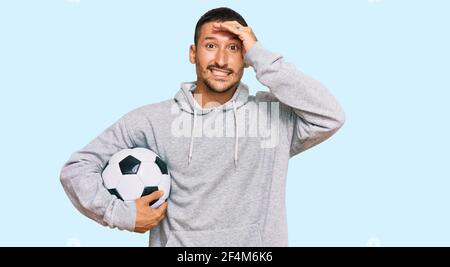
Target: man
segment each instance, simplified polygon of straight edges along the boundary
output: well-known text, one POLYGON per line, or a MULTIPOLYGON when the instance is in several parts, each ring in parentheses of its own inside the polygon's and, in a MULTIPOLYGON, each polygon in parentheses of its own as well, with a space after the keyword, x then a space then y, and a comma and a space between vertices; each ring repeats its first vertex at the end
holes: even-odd
POLYGON ((279 55, 266 50, 257 39, 252 30, 238 13, 228 8, 218 8, 209 11, 202 16, 196 25, 194 43, 190 48, 190 62, 196 65, 197 81, 183 84, 173 99, 141 107, 125 115, 80 151, 74 153, 61 171, 61 183, 73 203, 82 213, 104 225, 142 233, 150 230, 150 246, 288 246, 285 204, 285 183, 289 158, 319 143, 333 135, 344 124, 344 113, 337 101, 319 82, 303 74, 279 55), (146 147, 157 153, 168 165, 171 172, 172 188, 168 201, 155 210, 147 204, 161 196, 162 192, 155 192, 132 203, 125 203, 109 193, 102 185, 101 172, 110 157, 119 150, 133 147, 146 147), (258 92, 255 97, 249 95, 247 86, 240 82, 245 68, 249 66, 254 68, 258 81, 268 88, 269 92, 258 92))

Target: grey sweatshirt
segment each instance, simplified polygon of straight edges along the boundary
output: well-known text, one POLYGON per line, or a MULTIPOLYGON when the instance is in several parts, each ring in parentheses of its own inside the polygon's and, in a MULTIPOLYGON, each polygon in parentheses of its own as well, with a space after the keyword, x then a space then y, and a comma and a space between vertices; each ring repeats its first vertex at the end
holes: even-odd
POLYGON ((246 85, 241 82, 231 100, 221 106, 202 108, 194 99, 192 93, 196 86, 196 82, 184 83, 173 99, 141 107, 126 114, 82 149, 74 153, 63 167, 60 176, 61 182, 72 203, 81 213, 103 225, 133 231, 135 223, 136 209, 134 202, 124 202, 109 193, 102 184, 101 172, 111 156, 122 149, 136 147, 149 148, 160 156, 168 165, 171 174, 172 184, 166 217, 161 223, 150 231, 150 246, 288 246, 288 240, 285 198, 286 179, 289 159, 330 137, 343 125, 345 118, 344 112, 336 100, 322 84, 296 69, 294 65, 286 62, 282 56, 267 50, 258 42, 247 51, 244 61, 255 69, 257 80, 270 90, 250 96, 246 85))

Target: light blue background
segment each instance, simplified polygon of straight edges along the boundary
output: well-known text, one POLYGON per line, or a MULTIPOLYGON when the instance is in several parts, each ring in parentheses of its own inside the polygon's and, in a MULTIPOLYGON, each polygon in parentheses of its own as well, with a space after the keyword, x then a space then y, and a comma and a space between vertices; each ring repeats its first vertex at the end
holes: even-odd
MULTIPOLYGON (((281 53, 303 71, 322 81, 340 101, 347 114, 347 123, 333 138, 291 160, 288 177, 287 198, 290 246, 450 246, 450 187, 448 166, 450 97, 449 1, 402 0, 294 1, 224 1, 50 0, 0 0, 0 107, 1 125, 0 246, 147 246, 147 236, 104 228, 78 213, 68 200, 59 182, 59 171, 72 152, 82 147, 125 113, 139 106, 172 98, 182 81, 195 80, 194 66, 188 62, 188 47, 192 42, 195 23, 204 12, 217 6, 228 6, 235 9, 244 16, 266 48, 281 53)), ((253 91, 265 89, 255 79, 253 70, 247 70, 244 80, 253 91)))

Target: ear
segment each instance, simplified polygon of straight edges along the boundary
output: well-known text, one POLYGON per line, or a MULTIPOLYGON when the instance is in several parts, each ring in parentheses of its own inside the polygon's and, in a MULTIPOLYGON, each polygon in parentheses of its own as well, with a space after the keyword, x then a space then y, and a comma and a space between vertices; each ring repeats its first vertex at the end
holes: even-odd
POLYGON ((196 64, 196 48, 195 44, 193 44, 190 46, 189 53, 189 57, 190 61, 192 64, 196 64))

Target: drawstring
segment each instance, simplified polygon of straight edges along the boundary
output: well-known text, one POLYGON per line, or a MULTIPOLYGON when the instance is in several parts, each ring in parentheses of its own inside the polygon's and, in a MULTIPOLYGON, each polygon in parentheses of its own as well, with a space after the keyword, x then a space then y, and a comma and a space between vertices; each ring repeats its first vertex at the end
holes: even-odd
MULTIPOLYGON (((237 110, 235 100, 232 101, 233 107, 234 118, 235 128, 235 134, 234 155, 234 161, 235 167, 237 167, 238 157, 238 137, 239 133, 238 128, 238 121, 237 110)), ((197 113, 195 107, 193 109, 193 122, 192 126, 190 143, 189 150, 188 161, 188 165, 189 165, 192 159, 193 149, 194 133, 196 125, 196 121, 197 113)))
POLYGON ((189 150, 188 161, 188 166, 190 163, 192 158, 193 146, 194 136, 194 132, 196 125, 196 110, 194 106, 193 111, 193 123, 191 133, 191 137, 189 150))
POLYGON ((237 112, 235 101, 234 100, 232 101, 233 105, 234 116, 235 128, 235 140, 234 155, 234 159, 235 167, 237 167, 238 155, 238 133, 239 135, 238 129, 237 112))

